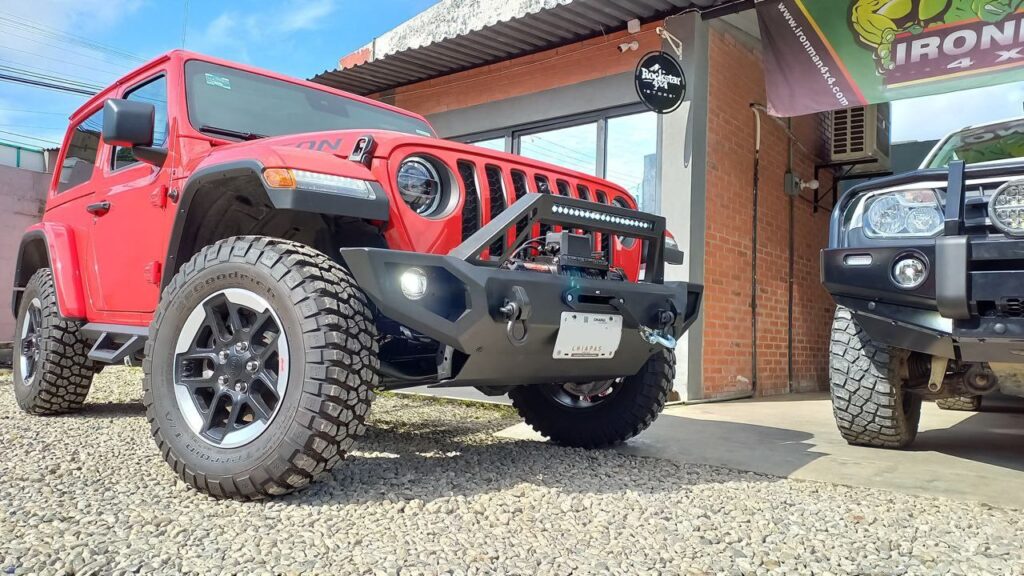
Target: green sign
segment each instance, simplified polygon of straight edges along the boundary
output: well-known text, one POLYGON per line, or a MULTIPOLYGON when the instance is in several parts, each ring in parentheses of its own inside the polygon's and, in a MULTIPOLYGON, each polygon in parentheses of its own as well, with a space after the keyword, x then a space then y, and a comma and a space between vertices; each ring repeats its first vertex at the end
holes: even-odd
POLYGON ((1024 80, 1024 0, 766 0, 757 4, 762 39, 770 110, 779 116, 791 116, 1024 80))

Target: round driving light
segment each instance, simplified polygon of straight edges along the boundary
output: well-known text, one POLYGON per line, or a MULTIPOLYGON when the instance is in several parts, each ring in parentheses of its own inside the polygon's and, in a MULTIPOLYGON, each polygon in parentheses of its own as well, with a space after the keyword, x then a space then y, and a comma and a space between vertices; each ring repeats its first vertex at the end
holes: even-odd
POLYGON ((910 233, 917 234, 933 234, 941 228, 942 222, 942 216, 936 207, 920 207, 912 209, 908 214, 906 221, 906 228, 910 233))
POLYGON ((1000 231, 1012 236, 1024 236, 1024 180, 1015 180, 1006 183, 999 188, 992 197, 989 203, 989 215, 992 222, 1000 231))
POLYGON ((397 184, 399 193, 408 206, 418 214, 424 216, 433 216, 438 213, 442 203, 443 189, 443 182, 437 169, 431 161, 420 157, 410 157, 400 165, 397 176, 397 184))
POLYGON ((428 282, 426 274, 422 269, 413 267, 408 269, 403 272, 400 278, 400 285, 403 295, 410 300, 420 300, 426 293, 428 282))
POLYGON ((923 283, 927 275, 927 265, 920 257, 912 255, 908 255, 900 258, 893 267, 892 274, 893 281, 900 287, 906 289, 911 289, 916 288, 923 283))

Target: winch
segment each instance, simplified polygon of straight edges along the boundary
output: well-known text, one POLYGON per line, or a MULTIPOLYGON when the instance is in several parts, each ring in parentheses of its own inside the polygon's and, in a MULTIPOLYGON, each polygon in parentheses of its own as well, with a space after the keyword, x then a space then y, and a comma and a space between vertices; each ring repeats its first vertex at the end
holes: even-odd
POLYGON ((517 248, 506 264, 507 268, 514 271, 532 271, 574 277, 625 281, 625 275, 621 269, 611 267, 605 253, 593 249, 594 243, 590 234, 577 234, 569 231, 547 232, 547 234, 527 241, 517 248))

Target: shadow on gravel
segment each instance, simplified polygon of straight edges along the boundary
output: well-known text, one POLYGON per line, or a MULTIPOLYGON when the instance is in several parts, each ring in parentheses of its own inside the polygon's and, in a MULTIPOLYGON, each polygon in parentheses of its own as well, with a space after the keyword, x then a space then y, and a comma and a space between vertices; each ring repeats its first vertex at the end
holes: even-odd
POLYGON ((1009 397, 993 396, 983 400, 981 411, 948 428, 921 432, 911 448, 916 451, 932 451, 967 460, 993 465, 1012 470, 1024 471, 1024 400, 1009 397))
MULTIPOLYGON (((427 506, 438 498, 467 497, 507 490, 523 483, 572 494, 600 495, 617 494, 660 494, 683 491, 704 485, 737 482, 776 482, 778 477, 719 467, 637 456, 616 450, 580 450, 530 440, 496 439, 488 435, 520 420, 497 417, 483 429, 478 425, 465 426, 453 420, 414 420, 401 429, 371 426, 357 446, 357 454, 340 465, 323 481, 304 491, 286 498, 283 502, 309 506, 363 504, 390 500, 396 502, 418 500, 427 506)), ((693 438, 679 437, 680 442, 694 442, 693 438)))
POLYGON ((79 412, 64 417, 87 418, 130 418, 143 417, 145 414, 145 406, 140 402, 112 402, 110 403, 86 403, 80 412, 79 412))

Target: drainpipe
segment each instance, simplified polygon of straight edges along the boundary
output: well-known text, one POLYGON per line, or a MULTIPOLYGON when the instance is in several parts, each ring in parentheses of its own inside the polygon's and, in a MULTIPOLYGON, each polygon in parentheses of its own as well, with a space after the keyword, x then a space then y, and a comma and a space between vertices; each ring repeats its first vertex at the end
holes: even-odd
MULTIPOLYGON (((788 393, 792 393, 794 382, 793 376, 794 372, 793 354, 794 350, 794 288, 795 266, 795 197, 793 193, 788 194, 789 212, 788 281, 788 285, 787 356, 788 393)), ((793 139, 789 138, 787 165, 788 173, 793 173, 793 139)), ((792 133, 792 119, 787 117, 787 127, 792 133)))
POLYGON ((755 151, 753 173, 753 197, 752 240, 751 313, 752 338, 751 343, 751 365, 752 369, 751 388, 751 395, 756 395, 758 382, 758 304, 757 300, 758 286, 757 264, 758 260, 758 232, 760 163, 759 159, 761 146, 761 121, 759 105, 755 103, 749 104, 755 116, 755 151))

